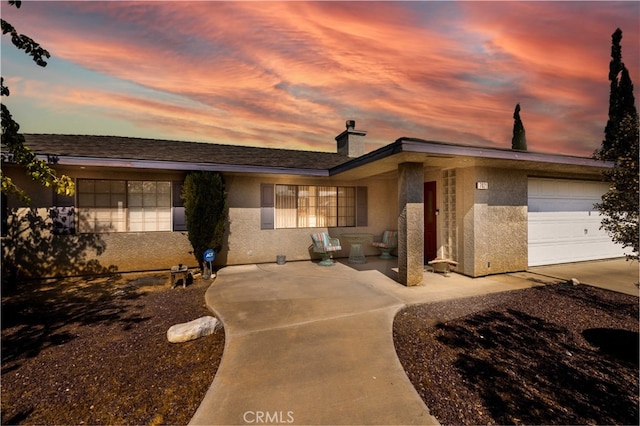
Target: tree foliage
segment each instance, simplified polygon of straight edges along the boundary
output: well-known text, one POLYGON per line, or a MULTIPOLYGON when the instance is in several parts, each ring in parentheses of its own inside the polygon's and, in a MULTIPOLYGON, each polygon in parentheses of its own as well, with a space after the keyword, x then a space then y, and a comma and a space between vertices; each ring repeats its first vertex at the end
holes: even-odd
MULTIPOLYGON (((1 106, 1 124, 3 151, 3 161, 7 160, 24 167, 29 177, 47 187, 51 187, 59 194, 72 195, 74 191, 73 181, 66 175, 58 176, 53 168, 45 161, 38 158, 25 144, 25 137, 19 133, 20 125, 14 121, 8 108, 2 102, 1 106)), ((1 26, 3 35, 9 34, 14 46, 28 54, 37 65, 44 67, 48 64, 44 58, 50 58, 50 53, 29 37, 18 33, 14 27, 4 19, 0 19, 1 26)), ((5 194, 16 194, 24 201, 28 203, 30 198, 23 189, 19 188, 10 178, 0 171, 1 185, 1 191, 5 194)), ((4 84, 4 78, 0 77, 0 96, 10 96, 9 88, 4 84)), ((20 0, 7 2, 19 8, 21 4, 20 0)))
POLYGON ((513 116, 514 120, 513 134, 512 139, 512 149, 521 150, 527 150, 527 146, 525 129, 520 116, 520 107, 519 102, 515 108, 513 116))
POLYGON ((622 31, 618 28, 612 35, 611 61, 609 74, 610 86, 609 118, 605 130, 605 137, 599 150, 594 153, 595 158, 614 162, 614 167, 604 172, 604 179, 610 183, 610 189, 602 198, 602 202, 595 205, 604 216, 601 227, 606 230, 615 243, 620 243, 625 248, 631 248, 632 252, 627 254, 628 258, 638 259, 639 245, 639 227, 638 223, 640 206, 639 187, 639 120, 633 93, 633 85, 628 71, 622 60, 621 47, 622 31))
POLYGON ((222 248, 227 219, 227 210, 225 184, 222 176, 218 173, 198 171, 188 174, 183 185, 181 197, 184 202, 188 236, 194 251, 194 255, 198 263, 202 268, 204 251, 211 248, 217 252, 222 248))
POLYGON ((632 120, 637 114, 632 83, 629 72, 622 60, 622 49, 621 44, 622 32, 619 27, 612 35, 611 59, 609 68, 610 92, 608 119, 605 129, 605 137, 600 148, 594 153, 594 157, 603 160, 615 161, 620 157, 625 155, 637 141, 632 140, 628 131, 620 128, 622 121, 628 117, 632 120))
POLYGON ((622 244, 624 248, 631 248, 633 252, 626 255, 630 258, 638 259, 640 229, 638 224, 639 216, 639 185, 638 160, 639 152, 637 143, 639 136, 638 118, 627 115, 621 122, 618 131, 636 139, 636 143, 632 144, 628 153, 617 158, 614 168, 605 171, 605 179, 611 183, 610 190, 602 198, 602 202, 595 206, 605 217, 602 221, 602 226, 611 236, 614 242, 622 244))

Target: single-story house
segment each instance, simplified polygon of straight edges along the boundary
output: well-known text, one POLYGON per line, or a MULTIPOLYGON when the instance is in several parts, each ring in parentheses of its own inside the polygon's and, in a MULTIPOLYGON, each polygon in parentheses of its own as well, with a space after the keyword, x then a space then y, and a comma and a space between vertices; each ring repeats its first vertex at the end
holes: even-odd
MULTIPOLYGON (((225 180, 229 215, 224 246, 214 261, 218 265, 274 262, 279 254, 290 261, 311 259, 311 233, 324 231, 335 237, 356 232, 380 235, 386 230, 397 230, 399 281, 407 286, 422 283, 425 262, 438 257, 457 261, 457 271, 472 277, 525 270, 528 266, 618 257, 624 253, 600 228, 600 216, 593 206, 608 189, 601 176, 613 164, 583 157, 446 143, 403 137, 373 152, 364 152, 365 131, 357 130, 353 121, 347 121, 347 128, 336 137, 336 153, 103 136, 26 134, 26 145, 76 182, 74 197, 57 196, 52 190, 33 183, 7 158, 3 159, 3 171, 34 197, 29 209, 16 199, 4 197, 3 206, 9 217, 3 234, 3 263, 10 258, 23 276, 44 276, 165 269, 178 264, 197 265, 187 235, 180 189, 187 173, 196 170, 221 172, 225 180), (32 233, 25 230, 42 228, 43 224, 53 225, 51 232, 32 233)), ((335 256, 349 256, 349 242, 341 239, 343 250, 335 256)), ((364 243, 365 255, 377 255, 377 248, 364 243)))

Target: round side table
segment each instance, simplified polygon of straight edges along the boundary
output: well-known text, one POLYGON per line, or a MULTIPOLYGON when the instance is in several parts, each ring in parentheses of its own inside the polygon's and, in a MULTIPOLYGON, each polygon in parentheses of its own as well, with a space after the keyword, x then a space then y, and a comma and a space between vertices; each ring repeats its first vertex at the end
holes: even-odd
POLYGON ((351 244, 350 252, 348 260, 349 263, 357 264, 361 264, 366 263, 366 258, 364 254, 363 245, 366 241, 373 238, 373 234, 369 233, 345 233, 340 236, 351 244))

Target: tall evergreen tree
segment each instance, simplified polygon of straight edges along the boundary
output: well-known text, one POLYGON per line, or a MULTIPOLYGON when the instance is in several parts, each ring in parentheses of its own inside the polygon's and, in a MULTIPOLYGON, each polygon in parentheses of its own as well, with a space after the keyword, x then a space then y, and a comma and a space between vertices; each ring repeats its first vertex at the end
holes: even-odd
POLYGON ((615 242, 620 244, 625 248, 631 248, 632 252, 627 254, 627 258, 638 259, 639 247, 639 227, 638 223, 640 207, 639 187, 640 183, 640 173, 638 160, 640 132, 639 120, 633 93, 633 86, 629 73, 622 60, 621 47, 622 32, 619 28, 613 33, 609 77, 611 82, 609 110, 609 118, 605 128, 605 138, 600 149, 593 154, 595 158, 614 162, 614 167, 604 172, 604 180, 610 183, 610 190, 602 196, 602 201, 595 206, 604 216, 601 227, 606 230, 615 242))
MULTIPOLYGON (((608 121, 605 128, 605 137, 600 148, 594 154, 594 158, 605 160, 614 161, 620 156, 628 152, 634 142, 628 138, 620 138, 620 124, 626 116, 632 117, 637 116, 637 112, 633 90, 633 85, 627 68, 622 60, 622 46, 621 48, 622 32, 618 27, 612 35, 611 59, 609 69, 610 90, 609 111, 608 121)), ((628 135, 628 131, 622 133, 628 135)))
POLYGON ((513 116, 514 120, 513 134, 512 141, 512 149, 521 150, 527 150, 526 134, 525 131, 524 126, 520 117, 520 107, 519 102, 515 108, 513 116))

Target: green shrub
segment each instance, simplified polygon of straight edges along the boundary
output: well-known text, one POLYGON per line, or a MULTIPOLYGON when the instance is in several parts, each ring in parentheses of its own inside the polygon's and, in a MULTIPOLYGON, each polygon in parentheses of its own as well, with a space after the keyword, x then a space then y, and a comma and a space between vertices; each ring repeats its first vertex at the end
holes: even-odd
POLYGON ((202 269, 204 261, 202 257, 207 249, 213 249, 217 253, 222 249, 227 218, 227 209, 225 185, 223 178, 219 173, 197 171, 188 174, 183 185, 181 197, 184 203, 188 237, 192 245, 194 256, 202 269))

